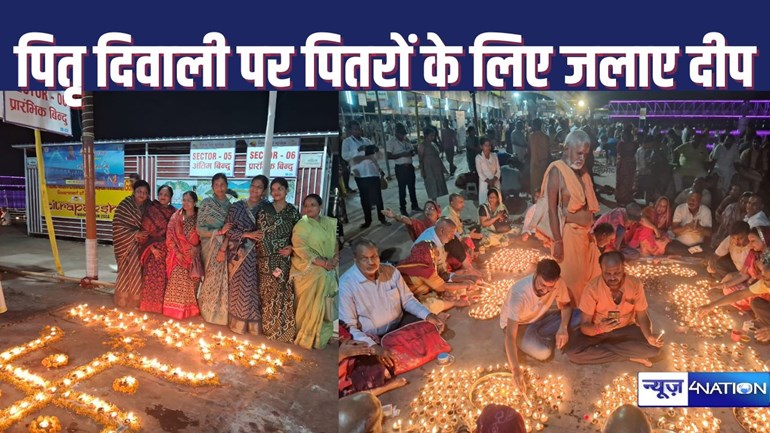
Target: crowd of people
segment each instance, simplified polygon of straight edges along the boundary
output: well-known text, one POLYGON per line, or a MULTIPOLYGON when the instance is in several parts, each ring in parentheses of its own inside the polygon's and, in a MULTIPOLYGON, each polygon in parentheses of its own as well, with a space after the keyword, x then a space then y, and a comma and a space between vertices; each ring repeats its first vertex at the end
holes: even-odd
POLYGON ((198 197, 195 191, 184 191, 181 210, 171 204, 175 192, 167 184, 158 188, 155 200, 149 200, 150 186, 144 179, 132 182, 133 194, 122 201, 117 208, 113 222, 113 240, 118 273, 114 297, 116 306, 161 314, 180 320, 199 315, 208 323, 228 326, 234 333, 262 335, 272 340, 296 344, 307 349, 323 349, 332 337, 336 312, 339 254, 336 238, 336 219, 322 215, 322 198, 315 194, 305 196, 302 207, 303 215, 287 199, 289 185, 286 179, 277 177, 272 180, 260 175, 251 180, 248 197, 239 201, 229 194, 227 177, 220 172, 211 179, 212 196, 203 199, 198 207, 198 197))
MULTIPOLYGON (((764 211, 770 143, 750 128, 738 136, 701 126, 673 125, 667 130, 581 121, 571 126, 568 118, 546 123, 537 118, 528 123, 520 119, 513 120, 508 135, 490 128, 485 136, 477 139, 472 126, 465 141, 472 178, 478 189, 479 219, 471 224, 461 218, 469 190, 449 194, 445 185, 450 173, 440 155, 453 159, 439 144, 437 128, 426 124, 420 145, 410 150, 400 125, 395 125, 401 152, 397 156, 403 164, 414 166, 410 155, 418 155, 429 198, 420 214, 407 214, 405 191, 413 189, 414 177, 404 181, 398 214, 383 204, 377 214, 405 225, 413 243, 406 257, 393 266, 380 263, 377 244, 361 238, 354 247, 354 264, 340 279, 341 362, 339 391, 341 398, 367 389, 376 395, 405 384, 395 376, 393 355, 379 343, 383 336, 419 319, 435 324, 439 332, 444 328, 447 310, 468 305, 479 290, 485 249, 512 244, 541 247, 552 257, 540 261, 511 287, 502 307, 500 323, 514 387, 525 391, 521 353, 537 360, 548 360, 558 348, 575 365, 630 361, 649 367, 658 360, 664 340, 649 318, 647 295, 642 281, 626 273, 626 263, 645 257, 652 261, 665 257, 702 265, 725 296, 700 308, 700 315, 727 304, 754 314, 757 341, 770 341, 770 252, 765 241, 770 234, 770 221, 764 211), (524 195, 532 198, 519 237, 505 204, 524 195), (615 187, 595 185, 597 159, 617 171, 615 187), (600 199, 607 205, 613 195, 615 204, 601 215, 600 199), (437 198, 450 194, 448 207, 442 210, 437 198), (506 177, 505 166, 517 168, 506 177)), ((377 165, 376 151, 367 159, 377 165)), ((417 211, 412 194, 412 211, 417 211)))

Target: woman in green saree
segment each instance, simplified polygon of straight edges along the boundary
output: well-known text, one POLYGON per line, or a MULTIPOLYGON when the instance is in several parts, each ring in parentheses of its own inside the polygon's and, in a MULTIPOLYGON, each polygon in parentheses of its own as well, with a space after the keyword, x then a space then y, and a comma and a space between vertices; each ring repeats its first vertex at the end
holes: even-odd
POLYGON ((338 271, 339 257, 336 238, 336 219, 321 215, 322 198, 315 194, 310 194, 304 199, 303 206, 304 215, 294 227, 292 238, 293 254, 291 261, 291 277, 293 282, 295 295, 297 335, 294 340, 295 344, 307 349, 323 349, 333 335, 333 321, 336 317, 336 300, 338 289, 338 271))

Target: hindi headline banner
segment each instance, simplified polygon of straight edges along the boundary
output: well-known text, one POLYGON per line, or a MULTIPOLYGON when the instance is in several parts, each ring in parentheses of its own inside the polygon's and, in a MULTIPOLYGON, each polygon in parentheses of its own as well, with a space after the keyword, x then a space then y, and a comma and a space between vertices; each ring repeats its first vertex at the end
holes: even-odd
MULTIPOLYGON (((599 19, 594 10, 549 15, 547 26, 535 19, 510 21, 511 13, 495 13, 481 21, 457 27, 456 18, 447 11, 445 20, 438 18, 443 14, 424 5, 409 4, 411 16, 434 16, 429 26, 422 20, 406 22, 400 18, 387 19, 396 12, 377 11, 379 19, 361 28, 333 24, 320 29, 318 22, 339 23, 338 16, 315 9, 307 17, 297 18, 296 9, 282 10, 284 5, 273 5, 274 17, 292 16, 294 25, 287 29, 274 19, 257 33, 252 32, 242 5, 238 5, 239 14, 228 13, 219 20, 192 16, 171 24, 146 25, 148 18, 124 11, 111 17, 99 27, 69 26, 53 22, 40 29, 25 20, 6 20, 0 44, 0 88, 67 89, 65 98, 74 102, 83 89, 254 90, 450 90, 697 90, 701 89, 754 90, 770 89, 770 56, 762 55, 770 44, 770 36, 753 29, 764 27, 760 11, 748 14, 740 8, 720 12, 720 21, 693 18, 693 10, 668 2, 661 13, 652 6, 636 11, 626 20, 602 19, 603 26, 586 25, 599 19), (639 28, 655 23, 656 32, 628 32, 637 22, 639 28)), ((153 7, 154 15, 185 16, 186 12, 157 2, 153 7)), ((82 20, 79 15, 61 23, 82 20)))

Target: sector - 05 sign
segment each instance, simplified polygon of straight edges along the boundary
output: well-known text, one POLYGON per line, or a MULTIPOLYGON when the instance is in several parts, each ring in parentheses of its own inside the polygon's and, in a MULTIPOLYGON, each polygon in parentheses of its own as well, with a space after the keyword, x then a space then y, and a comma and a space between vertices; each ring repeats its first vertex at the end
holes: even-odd
POLYGON ((697 373, 665 372, 661 373, 642 372, 638 373, 638 406, 643 407, 770 407, 770 373, 764 372, 701 372, 697 373))
POLYGON ((26 127, 48 131, 59 134, 72 136, 71 121, 71 109, 65 104, 63 92, 40 91, 5 91, 3 97, 3 111, 2 116, 6 122, 20 125, 26 127))
MULTIPOLYGON (((300 158, 300 138, 275 138, 273 142, 271 162, 271 167, 269 177, 296 177, 300 158)), ((260 138, 248 141, 246 168, 245 172, 246 176, 254 176, 262 174, 265 157, 264 148, 265 138, 260 138)))
POLYGON ((190 158, 190 176, 210 177, 218 173, 223 173, 228 176, 234 176, 235 152, 235 141, 231 140, 205 140, 191 143, 190 158))

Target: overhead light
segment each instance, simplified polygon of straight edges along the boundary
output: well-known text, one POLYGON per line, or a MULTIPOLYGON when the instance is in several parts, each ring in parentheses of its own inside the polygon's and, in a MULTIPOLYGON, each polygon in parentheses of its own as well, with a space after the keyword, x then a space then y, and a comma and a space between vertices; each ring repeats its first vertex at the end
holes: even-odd
POLYGON ((402 108, 404 107, 403 98, 402 92, 400 90, 398 93, 398 99, 399 107, 402 108))
POLYGON ((349 105, 352 105, 353 103, 352 97, 352 93, 351 91, 347 91, 346 93, 345 91, 346 99, 346 100, 349 105))
POLYGON ((579 100, 578 102, 578 106, 580 107, 584 107, 585 105, 585 101, 583 100, 579 100))
POLYGON ((519 96, 521 96, 519 92, 514 92, 513 95, 514 99, 517 99, 521 97, 519 96))

